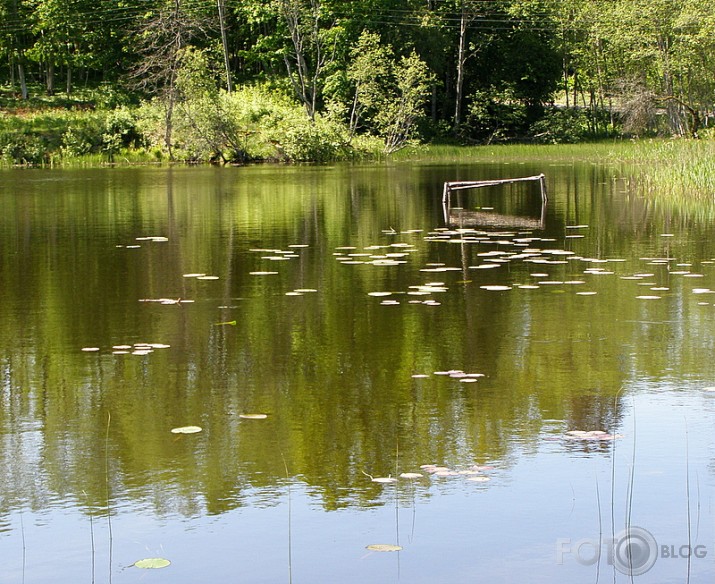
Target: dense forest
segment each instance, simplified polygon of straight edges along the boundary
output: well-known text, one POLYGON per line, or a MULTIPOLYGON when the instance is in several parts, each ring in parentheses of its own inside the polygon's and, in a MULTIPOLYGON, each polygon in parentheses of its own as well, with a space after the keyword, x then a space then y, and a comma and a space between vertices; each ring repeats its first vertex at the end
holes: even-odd
POLYGON ((318 160, 354 156, 356 152, 393 152, 416 139, 473 144, 510 140, 569 142, 614 135, 704 135, 712 118, 715 95, 715 7, 697 0, 8 0, 0 0, 0 83, 2 87, 0 155, 18 161, 42 156, 42 145, 9 136, 14 123, 7 119, 41 96, 65 96, 67 107, 94 111, 69 120, 56 144, 65 155, 100 151, 111 155, 129 147, 152 147, 171 158, 235 161, 255 159, 318 160), (93 88, 91 104, 78 99, 93 88))

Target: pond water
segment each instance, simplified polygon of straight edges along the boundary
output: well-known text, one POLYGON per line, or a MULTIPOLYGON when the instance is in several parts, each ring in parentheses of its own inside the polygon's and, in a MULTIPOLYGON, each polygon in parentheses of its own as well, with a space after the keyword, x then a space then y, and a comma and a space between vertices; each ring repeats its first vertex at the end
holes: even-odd
POLYGON ((0 579, 3 583, 386 582, 524 582, 711 581, 715 575, 715 247, 711 216, 648 203, 633 194, 616 169, 586 164, 423 165, 367 167, 275 167, 5 171, 0 174, 0 469, 0 579), (455 193, 449 210, 442 205, 443 182, 527 176, 545 173, 549 199, 543 210, 537 182, 455 193), (163 569, 141 569, 135 561, 161 557, 172 563, 163 569), (171 432, 196 425, 200 433, 171 432))

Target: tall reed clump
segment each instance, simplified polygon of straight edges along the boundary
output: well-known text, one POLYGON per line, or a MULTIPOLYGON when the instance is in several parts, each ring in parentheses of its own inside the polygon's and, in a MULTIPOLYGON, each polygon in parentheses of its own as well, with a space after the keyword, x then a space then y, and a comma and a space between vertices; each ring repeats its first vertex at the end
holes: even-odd
POLYGON ((715 201, 715 140, 676 139, 665 141, 650 141, 637 144, 632 153, 632 161, 635 165, 633 172, 636 186, 642 194, 668 198, 678 201, 693 200, 704 201, 715 201))

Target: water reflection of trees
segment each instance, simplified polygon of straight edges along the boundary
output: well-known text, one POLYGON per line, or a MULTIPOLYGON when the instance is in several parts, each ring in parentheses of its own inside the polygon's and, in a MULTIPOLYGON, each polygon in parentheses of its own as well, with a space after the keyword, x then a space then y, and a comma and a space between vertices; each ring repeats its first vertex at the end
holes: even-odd
MULTIPOLYGON (((424 243, 424 232, 399 237, 416 245, 409 270, 338 265, 332 253, 341 245, 367 246, 397 241, 381 230, 430 229, 439 225, 439 191, 424 187, 451 177, 449 168, 416 173, 402 169, 259 169, 219 174, 217 170, 127 173, 127 185, 102 173, 104 197, 91 180, 45 204, 38 192, 17 200, 0 221, 4 241, 0 271, 5 286, 0 335, 4 346, 0 459, 9 472, 0 477, 3 510, 28 500, 37 509, 63 498, 91 508, 106 504, 105 464, 108 460, 113 496, 144 499, 161 512, 221 512, 238 505, 257 491, 276 492, 289 475, 307 483, 329 508, 373 504, 381 491, 365 477, 415 470, 423 463, 511 465, 523 444, 534 443, 559 420, 564 429, 615 429, 619 426, 617 392, 637 373, 657 374, 678 359, 686 371, 699 367, 709 333, 682 334, 682 308, 674 297, 648 316, 660 325, 637 324, 642 307, 618 287, 604 283, 594 304, 572 294, 489 294, 468 283, 451 283, 439 307, 415 306, 383 307, 366 293, 380 289, 402 290, 431 278, 413 269, 432 261, 465 266, 477 261, 478 247, 424 243), (253 248, 287 246, 293 243, 310 243, 274 277, 255 278, 248 272, 266 267, 253 248), (171 349, 141 358, 109 355, 110 345, 138 341, 170 343, 171 349), (476 384, 463 384, 432 372, 455 368, 487 375, 476 384), (171 241, 134 250, 119 248, 138 236, 168 233, 171 241), (166 306, 137 303, 138 298, 163 297, 195 299, 194 305, 166 306), (220 274, 223 278, 215 285, 181 277, 194 270, 220 274), (202 425, 203 434, 177 437, 168 430, 184 424, 202 425), (319 293, 298 298, 284 295, 295 288, 317 288, 319 293), (268 412, 266 421, 241 420, 240 412, 268 412), (77 349, 90 344, 102 347, 100 354, 83 354, 77 349), (412 379, 414 373, 430 374, 429 379, 412 379), (647 354, 635 349, 647 343, 647 354), (236 326, 214 323, 235 320, 236 326)), ((573 221, 592 224, 591 244, 603 255, 629 255, 628 246, 650 246, 641 233, 642 205, 629 206, 598 198, 613 196, 595 172, 593 177, 558 176, 549 190, 555 200, 548 227, 557 236, 573 221)), ((674 241, 675 252, 708 258, 700 242, 674 241)), ((527 279, 530 267, 514 265, 506 277, 527 279)))

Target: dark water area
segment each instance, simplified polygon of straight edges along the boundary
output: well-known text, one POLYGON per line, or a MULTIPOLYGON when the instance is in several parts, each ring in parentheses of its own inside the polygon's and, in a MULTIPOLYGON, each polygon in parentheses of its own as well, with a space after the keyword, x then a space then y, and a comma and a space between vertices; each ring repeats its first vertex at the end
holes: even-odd
POLYGON ((0 583, 183 582, 631 582, 711 581, 715 573, 714 457, 715 453, 715 244, 710 212, 693 213, 638 198, 616 169, 592 164, 516 164, 57 170, 0 171, 0 539, 0 583), (543 207, 537 182, 492 187, 453 195, 449 210, 442 203, 443 182, 531 176, 546 175, 549 202, 543 207), (143 558, 164 558, 172 563, 161 570, 133 566, 143 558), (171 432, 189 426, 202 429, 194 433, 171 432))

